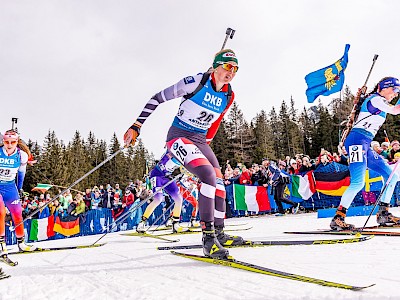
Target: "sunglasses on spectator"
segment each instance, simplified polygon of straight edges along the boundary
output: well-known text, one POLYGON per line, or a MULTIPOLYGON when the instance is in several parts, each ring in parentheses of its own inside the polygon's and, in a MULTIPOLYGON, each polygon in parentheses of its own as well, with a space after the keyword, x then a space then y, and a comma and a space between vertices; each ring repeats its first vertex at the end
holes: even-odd
POLYGON ((238 66, 234 65, 230 63, 223 63, 219 65, 222 66, 223 69, 229 71, 233 71, 233 73, 236 73, 238 70, 238 66))
POLYGON ((4 141, 3 140, 4 144, 15 145, 19 142, 17 141, 4 141))

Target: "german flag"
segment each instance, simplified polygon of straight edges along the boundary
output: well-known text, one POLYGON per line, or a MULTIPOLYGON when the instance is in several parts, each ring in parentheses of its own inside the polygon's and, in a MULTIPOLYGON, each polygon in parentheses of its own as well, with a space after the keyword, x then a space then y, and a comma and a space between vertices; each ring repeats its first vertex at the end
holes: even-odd
POLYGON ((316 185, 316 190, 321 193, 326 195, 335 196, 342 196, 344 192, 350 184, 350 174, 349 169, 345 171, 336 172, 328 173, 318 172, 314 172, 314 176, 316 185))
POLYGON ((59 233, 65 236, 69 236, 74 235, 79 233, 80 231, 79 217, 74 216, 70 216, 64 217, 61 220, 60 216, 57 216, 56 221, 53 228, 54 232, 55 232, 59 233))

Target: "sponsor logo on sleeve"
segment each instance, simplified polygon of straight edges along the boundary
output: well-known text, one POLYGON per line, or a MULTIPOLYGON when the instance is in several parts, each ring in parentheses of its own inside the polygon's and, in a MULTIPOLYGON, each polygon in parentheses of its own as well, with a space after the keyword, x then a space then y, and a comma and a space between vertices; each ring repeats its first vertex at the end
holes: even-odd
POLYGON ((195 81, 193 76, 189 76, 185 78, 184 79, 185 84, 188 84, 196 82, 195 81))

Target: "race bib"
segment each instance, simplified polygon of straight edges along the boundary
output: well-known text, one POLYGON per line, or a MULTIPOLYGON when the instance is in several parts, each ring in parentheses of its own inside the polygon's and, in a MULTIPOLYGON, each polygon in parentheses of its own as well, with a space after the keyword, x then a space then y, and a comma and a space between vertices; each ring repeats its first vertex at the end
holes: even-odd
POLYGON ((150 182, 152 187, 156 187, 156 177, 152 177, 150 180, 150 182))
POLYGON ((191 143, 185 143, 179 138, 174 142, 169 150, 176 158, 182 165, 191 161, 198 158, 206 158, 198 148, 197 146, 191 143))
POLYGON ((362 145, 351 145, 349 148, 349 163, 354 163, 363 162, 363 149, 362 145))

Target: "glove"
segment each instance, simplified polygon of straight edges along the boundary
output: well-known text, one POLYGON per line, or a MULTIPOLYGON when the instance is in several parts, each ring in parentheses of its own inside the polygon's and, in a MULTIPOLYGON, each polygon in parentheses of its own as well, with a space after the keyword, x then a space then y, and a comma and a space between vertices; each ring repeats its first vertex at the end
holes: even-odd
POLYGON ((24 193, 23 189, 20 189, 19 192, 19 196, 21 200, 24 198, 24 193))
POLYGON ((129 147, 131 144, 132 146, 135 144, 136 140, 140 133, 140 129, 142 125, 140 122, 136 121, 126 132, 124 135, 124 143, 125 147, 129 147))

